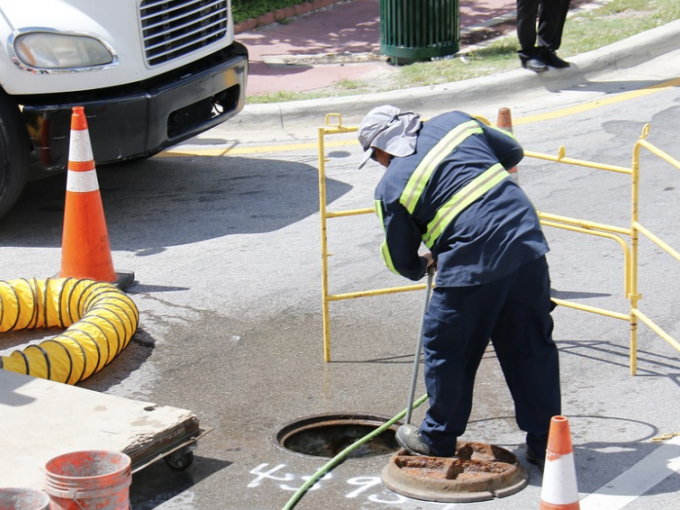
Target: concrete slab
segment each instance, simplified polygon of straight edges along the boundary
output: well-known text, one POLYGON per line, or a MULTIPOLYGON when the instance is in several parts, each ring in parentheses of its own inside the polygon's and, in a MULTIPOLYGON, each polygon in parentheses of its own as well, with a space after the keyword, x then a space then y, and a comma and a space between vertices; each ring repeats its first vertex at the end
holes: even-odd
POLYGON ((95 450, 121 451, 131 456, 133 471, 169 452, 175 447, 200 435, 198 419, 191 411, 113 396, 86 389, 6 371, 0 369, 0 436, 2 440, 0 471, 1 486, 42 489, 45 476, 44 467, 47 461, 61 454, 78 451, 95 450))

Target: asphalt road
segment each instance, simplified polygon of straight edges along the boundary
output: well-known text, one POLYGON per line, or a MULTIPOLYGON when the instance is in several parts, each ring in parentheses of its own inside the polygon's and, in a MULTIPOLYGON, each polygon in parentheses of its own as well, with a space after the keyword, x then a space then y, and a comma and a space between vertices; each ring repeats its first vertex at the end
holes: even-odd
MULTIPOLYGON (((294 131, 260 132, 223 126, 169 154, 140 163, 97 169, 116 269, 135 270, 137 282, 128 290, 142 312, 139 334, 114 362, 81 386, 115 395, 189 409, 214 430, 200 441, 193 466, 178 473, 160 462, 136 474, 130 491, 133 509, 266 510, 282 508, 295 491, 329 459, 295 454, 276 445, 272 438, 287 422, 324 413, 360 413, 390 418, 405 408, 422 305, 422 291, 331 303, 331 363, 323 361, 321 311, 320 228, 315 124, 294 131)), ((680 430, 677 402, 680 385, 680 354, 647 327, 639 326, 637 377, 629 374, 629 323, 618 319, 560 307, 555 310, 555 338, 560 349, 563 411, 570 421, 582 509, 668 510, 678 508, 680 442, 652 443, 651 437, 680 430)), ((494 119, 499 107, 512 107, 515 133, 528 152, 555 155, 562 145, 569 158, 630 167, 634 145, 646 123, 650 125, 648 140, 678 160, 677 132, 680 104, 673 54, 647 65, 603 76, 568 90, 543 90, 451 106, 494 119), (667 86, 639 92, 653 83, 667 86)), ((519 181, 541 212, 625 227, 630 225, 631 183, 627 175, 527 157, 519 167, 519 181)), ((64 176, 31 184, 18 205, 0 225, 0 279, 51 276, 59 270, 64 176)), ((546 227, 551 249, 549 256, 555 297, 627 314, 622 248, 613 240, 546 227)), ((387 287, 405 283, 383 267, 378 255, 382 229, 372 214, 329 220, 330 292, 338 293, 387 287)), ((467 505, 428 503, 398 496, 382 486, 379 473, 389 459, 386 455, 345 461, 300 500, 298 509, 448 509, 467 505)), ((472 419, 463 439, 497 444, 514 452, 524 464, 523 435, 514 422, 512 404, 493 352, 489 351, 480 367, 472 419)), ((679 263, 646 240, 641 239, 639 266, 640 308, 673 338, 680 338, 679 263)), ((674 248, 680 250, 680 172, 645 151, 641 164, 640 222, 674 248)), ((349 135, 328 139, 327 188, 329 208, 339 210, 369 207, 381 171, 376 165, 356 172, 359 150, 349 135)), ((529 486, 511 497, 468 505, 478 509, 523 509, 539 507, 541 472, 529 465, 529 486)), ((13 348, 11 335, 0 346, 7 351, 13 348)), ((424 409, 413 412, 417 423, 424 409)), ((415 394, 425 393, 421 382, 415 394)))

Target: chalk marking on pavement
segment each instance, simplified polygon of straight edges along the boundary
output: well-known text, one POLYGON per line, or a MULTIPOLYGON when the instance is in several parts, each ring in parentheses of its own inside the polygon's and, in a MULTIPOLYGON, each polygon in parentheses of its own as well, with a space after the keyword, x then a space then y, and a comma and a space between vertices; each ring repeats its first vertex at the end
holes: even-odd
POLYGON ((625 507, 640 496, 660 483, 674 472, 680 472, 680 437, 675 437, 660 446, 629 469, 580 501, 580 510, 619 510, 625 507))
MULTIPOLYGON (((634 99, 680 86, 680 77, 637 90, 625 92, 617 95, 591 101, 575 106, 547 113, 518 118, 513 121, 513 125, 527 124, 564 117, 592 110, 613 104, 634 99)), ((317 148, 317 142, 288 144, 248 147, 242 147, 211 149, 185 149, 177 148, 161 152, 155 157, 182 157, 201 156, 222 157, 232 155, 241 155, 295 151, 313 149, 317 148)), ((340 147, 358 145, 358 140, 345 140, 343 141, 329 141, 325 143, 325 147, 340 147)))

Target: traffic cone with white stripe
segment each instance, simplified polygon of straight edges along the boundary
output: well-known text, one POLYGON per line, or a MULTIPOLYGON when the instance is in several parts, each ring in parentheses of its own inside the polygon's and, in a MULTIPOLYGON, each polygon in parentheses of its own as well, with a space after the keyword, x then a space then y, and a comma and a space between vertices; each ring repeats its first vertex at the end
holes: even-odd
POLYGON ((554 416, 551 421, 543 477, 541 496, 540 510, 580 510, 573 451, 568 420, 565 416, 554 416))
POLYGON ((122 288, 127 287, 134 280, 134 273, 128 272, 117 273, 114 271, 107 229, 87 123, 83 107, 77 106, 72 111, 68 168, 62 244, 62 254, 60 278, 80 278, 113 283, 122 288))
MULTIPOLYGON (((498 113, 496 127, 513 133, 513 128, 512 121, 511 112, 509 108, 500 108, 498 113)), ((518 185, 519 183, 518 168, 516 166, 507 171, 518 185)))

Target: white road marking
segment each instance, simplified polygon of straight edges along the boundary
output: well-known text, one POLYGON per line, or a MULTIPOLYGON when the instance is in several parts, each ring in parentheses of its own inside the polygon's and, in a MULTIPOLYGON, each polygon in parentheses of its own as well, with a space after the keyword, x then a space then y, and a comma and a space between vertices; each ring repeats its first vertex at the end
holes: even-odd
POLYGON ((680 436, 676 436, 664 443, 629 469, 593 493, 584 498, 580 502, 580 510, 620 510, 640 496, 660 483, 674 472, 680 472, 680 436))

